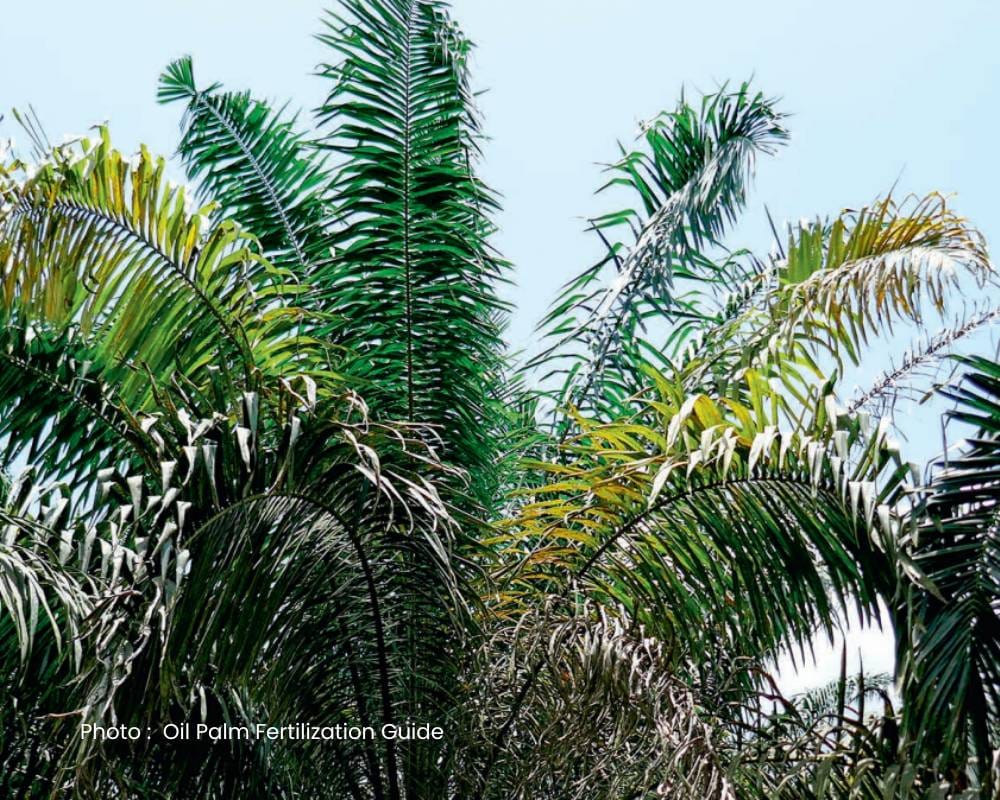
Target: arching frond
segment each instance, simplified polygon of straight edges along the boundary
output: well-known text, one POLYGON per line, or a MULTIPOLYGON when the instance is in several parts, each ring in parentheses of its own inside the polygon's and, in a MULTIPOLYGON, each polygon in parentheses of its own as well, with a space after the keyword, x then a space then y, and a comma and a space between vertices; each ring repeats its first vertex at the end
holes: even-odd
POLYGON ((258 255, 250 237, 229 221, 212 226, 204 213, 188 214, 183 190, 170 187, 163 176, 164 164, 143 151, 133 165, 112 147, 105 130, 98 142, 84 142, 81 155, 62 148, 31 177, 5 187, 5 211, 0 220, 0 254, 5 322, 26 328, 33 324, 54 335, 74 334, 85 342, 93 359, 93 375, 114 386, 122 402, 135 412, 151 401, 153 386, 166 386, 174 376, 203 387, 210 384, 209 371, 221 370, 225 380, 249 383, 258 370, 279 374, 308 343, 295 336, 296 317, 282 300, 296 290, 284 283, 286 277, 258 255))
MULTIPOLYGON (((817 629, 831 633, 852 607, 869 619, 877 616, 877 599, 895 593, 899 572, 920 576, 897 546, 899 504, 911 471, 886 440, 884 428, 866 440, 859 425, 828 404, 808 430, 828 432, 821 439, 798 431, 778 432, 774 413, 758 390, 753 406, 716 402, 704 395, 693 396, 678 407, 667 397, 651 402, 662 428, 632 422, 592 423, 578 417, 579 434, 566 444, 570 459, 538 466, 552 475, 549 483, 533 491, 503 540, 508 561, 520 564, 506 579, 500 606, 504 615, 527 613, 540 589, 569 603, 568 614, 575 614, 575 598, 584 597, 622 607, 628 618, 673 650, 675 660, 709 658, 713 647, 753 658, 776 652, 777 646, 805 647, 817 629)), ((503 724, 497 728, 483 778, 484 786, 538 678, 542 660, 526 667, 503 724)))
POLYGON ((193 419, 182 409, 156 420, 147 431, 158 443, 161 462, 153 475, 102 469, 103 490, 88 548, 97 552, 88 568, 106 590, 89 597, 100 610, 82 644, 82 667, 60 696, 59 723, 45 733, 48 766, 36 774, 43 787, 70 780, 82 796, 107 794, 113 787, 157 781, 176 797, 200 797, 204 791, 280 793, 308 785, 315 796, 362 796, 379 784, 385 797, 399 797, 403 780, 436 793, 444 776, 439 759, 456 747, 454 739, 373 744, 369 738, 332 748, 329 741, 206 747, 194 758, 187 745, 152 736, 138 750, 129 742, 112 744, 79 736, 79 724, 132 724, 155 731, 176 718, 235 724, 290 724, 307 719, 348 726, 445 719, 454 707, 457 650, 413 647, 413 637, 454 642, 470 631, 468 569, 452 553, 470 551, 465 535, 453 526, 431 481, 433 456, 418 439, 363 419, 352 422, 326 397, 298 396, 296 382, 280 393, 244 394, 238 413, 225 408, 205 419, 193 419))
POLYGON ((550 484, 532 492, 532 500, 510 524, 512 557, 528 543, 535 547, 517 581, 522 584, 547 577, 553 565, 566 572, 567 591, 581 591, 578 582, 623 604, 663 639, 698 648, 692 633, 770 648, 781 642, 804 643, 818 626, 832 627, 850 602, 871 613, 877 595, 894 585, 893 536, 887 528, 910 468, 886 450, 885 432, 866 440, 858 423, 840 415, 816 424, 833 427, 825 438, 794 431, 780 432, 764 397, 748 408, 731 401, 721 404, 699 394, 674 407, 667 398, 653 403, 662 428, 627 422, 592 424, 580 418, 581 433, 567 444, 571 457, 566 464, 541 466, 553 475, 550 484), (827 602, 831 590, 842 608, 827 602), (751 591, 750 603, 735 602, 751 591))
POLYGON ((988 258, 981 235, 956 215, 942 196, 933 194, 898 204, 890 197, 856 211, 846 211, 833 222, 804 225, 791 234, 785 257, 770 271, 771 286, 740 314, 693 346, 685 362, 686 383, 693 388, 738 386, 742 369, 750 366, 782 379, 791 390, 817 378, 819 358, 831 359, 835 365, 858 362, 871 338, 891 333, 895 324, 902 322, 920 323, 928 312, 944 313, 964 285, 983 287, 997 275, 988 258))

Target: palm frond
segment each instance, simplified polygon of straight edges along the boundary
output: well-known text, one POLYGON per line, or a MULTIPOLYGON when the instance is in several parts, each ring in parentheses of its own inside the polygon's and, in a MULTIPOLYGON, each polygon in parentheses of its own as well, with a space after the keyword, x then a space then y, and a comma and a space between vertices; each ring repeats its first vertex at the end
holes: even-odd
POLYGON ((161 76, 158 97, 160 103, 186 102, 178 151, 192 181, 198 181, 200 197, 216 204, 219 217, 234 220, 257 237, 264 255, 272 264, 288 270, 306 282, 328 257, 326 235, 331 210, 326 191, 331 176, 319 152, 295 129, 296 117, 287 117, 284 107, 274 110, 246 92, 224 92, 218 83, 198 89, 190 56, 172 62, 161 76))
POLYGON ((804 224, 790 236, 785 256, 770 273, 771 287, 737 317, 710 334, 685 359, 686 384, 694 390, 710 386, 725 387, 739 383, 741 371, 749 366, 779 378, 794 392, 823 374, 816 361, 826 356, 837 366, 858 362, 871 337, 890 333, 897 322, 922 323, 926 312, 945 313, 950 300, 967 284, 984 287, 996 274, 986 252, 982 236, 956 215, 941 195, 933 194, 898 203, 890 197, 856 211, 846 211, 831 223, 804 224))
POLYGON ((60 489, 48 492, 43 503, 32 503, 30 486, 23 479, 10 485, 0 509, 0 695, 5 699, 0 714, 0 791, 8 796, 39 797, 51 790, 52 765, 59 755, 58 716, 67 710, 71 693, 67 688, 77 676, 85 658, 86 640, 93 618, 98 613, 104 584, 91 568, 100 549, 95 530, 79 523, 73 516, 71 499, 60 489))
POLYGON ((470 470, 478 500, 492 500, 493 487, 476 485, 496 458, 497 398, 502 391, 500 322, 505 308, 495 291, 507 268, 487 242, 493 226, 487 215, 496 208, 496 198, 471 169, 478 153, 479 124, 468 80, 467 59, 470 46, 436 0, 348 0, 344 15, 329 15, 321 40, 344 59, 320 71, 332 85, 317 117, 330 131, 323 144, 344 160, 333 186, 341 225, 329 240, 337 256, 314 277, 326 310, 336 316, 326 336, 367 359, 365 397, 378 417, 417 421, 437 427, 445 460, 470 470))
POLYGON ((166 387, 175 376, 203 387, 210 385, 209 372, 220 369, 225 379, 251 387, 258 370, 278 374, 309 348, 308 341, 295 335, 299 318, 286 300, 297 291, 286 283, 287 276, 259 256, 251 237, 229 221, 212 226, 203 212, 188 214, 183 189, 170 186, 163 176, 164 164, 142 151, 133 165, 111 146, 106 130, 97 142, 83 142, 81 154, 62 148, 32 176, 5 186, 0 249, 4 322, 26 329, 34 324, 51 336, 72 334, 85 342, 93 360, 93 375, 114 386, 122 402, 135 413, 151 401, 153 386, 166 387))
POLYGON ((94 487, 96 471, 108 465, 127 469, 129 464, 150 463, 155 457, 155 444, 146 435, 139 421, 118 406, 106 387, 89 374, 92 363, 85 346, 73 342, 70 336, 51 341, 30 327, 25 331, 9 325, 3 332, 0 347, 0 438, 3 444, 0 457, 7 464, 29 464, 51 481, 66 482, 72 489, 94 487))
POLYGON ((895 550, 890 525, 897 494, 905 487, 910 470, 881 431, 866 440, 859 423, 835 411, 811 431, 826 429, 825 437, 794 431, 779 432, 771 408, 716 403, 702 394, 673 407, 667 398, 655 402, 662 428, 627 421, 593 425, 580 418, 581 433, 566 445, 572 456, 568 463, 546 465, 552 482, 532 492, 532 500, 510 524, 512 551, 544 541, 533 553, 517 581, 551 580, 549 565, 567 570, 567 590, 595 592, 619 601, 666 641, 684 641, 684 648, 700 646, 687 636, 696 631, 766 650, 784 641, 788 645, 805 643, 818 626, 832 627, 850 601, 871 613, 876 597, 894 585, 894 563, 884 555, 895 550), (752 586, 760 605, 733 602, 752 586), (717 614, 716 624, 706 625, 705 615, 717 614), (827 600, 831 590, 841 610, 827 600), (853 448, 860 448, 860 455, 847 459, 853 448))
POLYGON ((944 393, 958 404, 948 417, 974 427, 963 451, 939 461, 912 514, 919 526, 915 534, 915 558, 937 591, 914 591, 904 662, 904 720, 919 749, 942 761, 940 769, 956 769, 970 755, 977 761, 980 778, 988 788, 1000 705, 1000 538, 997 534, 998 493, 1000 489, 1000 366, 982 357, 961 359, 967 373, 960 385, 944 393))
POLYGON ((722 90, 704 97, 698 109, 681 99, 676 111, 663 114, 644 126, 645 149, 627 152, 611 168, 614 176, 608 186, 624 186, 638 193, 642 210, 625 210, 595 219, 594 228, 600 233, 626 226, 634 235, 633 244, 609 244, 609 255, 570 282, 541 326, 554 342, 534 361, 534 367, 564 356, 571 364, 584 357, 586 363, 562 368, 567 373, 560 391, 564 404, 588 409, 613 362, 612 357, 645 317, 654 315, 677 325, 697 309, 686 302, 682 289, 684 282, 712 281, 717 270, 704 254, 710 245, 718 244, 727 226, 734 221, 746 202, 747 189, 758 155, 772 153, 788 136, 773 103, 744 83, 737 91, 722 90), (617 268, 606 288, 601 285, 601 277, 609 263, 617 268))

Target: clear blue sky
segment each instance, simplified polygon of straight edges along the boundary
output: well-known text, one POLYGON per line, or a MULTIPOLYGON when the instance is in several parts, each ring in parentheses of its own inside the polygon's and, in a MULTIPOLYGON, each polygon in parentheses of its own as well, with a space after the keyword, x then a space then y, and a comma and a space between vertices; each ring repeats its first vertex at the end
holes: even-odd
MULTIPOLYGON (((506 197, 498 245, 517 267, 517 285, 509 294, 517 309, 510 332, 514 345, 531 347, 532 329, 560 285, 596 257, 598 245, 583 235, 581 218, 605 207, 591 195, 601 180, 596 163, 614 158, 616 139, 631 139, 639 121, 674 103, 680 88, 712 90, 720 81, 755 77, 755 83, 791 113, 792 142, 774 159, 761 162, 748 216, 731 243, 767 249, 771 240, 761 211, 765 202, 778 222, 829 213, 866 203, 898 181, 898 191, 957 193, 955 205, 1000 248, 1000 46, 1000 4, 992 0, 870 0, 681 3, 657 0, 455 0, 454 14, 478 45, 473 67, 489 134, 483 174, 506 197)), ((0 13, 0 110, 33 103, 53 139, 108 120, 119 148, 132 151, 141 142, 168 155, 176 144, 178 108, 155 105, 156 78, 168 60, 192 53, 199 81, 216 81, 308 109, 320 102, 326 87, 309 73, 329 55, 312 37, 326 3, 315 0, 156 0, 139 4, 133 0, 4 0, 0 13)), ((931 455, 937 437, 914 436, 910 452, 917 461, 931 455)), ((905 425, 918 433, 937 423, 919 410, 905 425)), ((986 347, 990 340, 979 336, 974 346, 986 347)), ((882 362, 871 359, 872 375, 882 362)))

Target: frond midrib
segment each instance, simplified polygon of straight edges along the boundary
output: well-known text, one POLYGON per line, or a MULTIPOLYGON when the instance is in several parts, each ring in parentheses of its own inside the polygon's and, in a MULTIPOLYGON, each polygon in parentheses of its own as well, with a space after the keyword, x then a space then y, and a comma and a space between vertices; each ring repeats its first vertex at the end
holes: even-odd
POLYGON ((185 269, 166 253, 156 241, 150 239, 122 220, 88 204, 63 198, 41 207, 34 205, 27 198, 23 198, 11 215, 12 219, 22 215, 43 214, 45 209, 54 209, 63 213, 71 219, 89 219, 99 224, 109 225, 136 243, 168 267, 195 295, 222 327, 224 332, 237 349, 248 361, 246 367, 251 362, 249 341, 238 322, 235 327, 223 312, 187 273, 185 269), (243 336, 237 336, 237 329, 243 336))
POLYGON ((286 212, 277 195, 276 190, 250 146, 246 142, 232 123, 211 101, 211 97, 202 92, 197 92, 194 105, 195 109, 202 107, 207 109, 225 129, 247 159, 249 164, 264 188, 268 201, 277 215, 285 232, 285 236, 292 248, 303 271, 308 272, 311 265, 304 252, 304 248, 297 235, 286 212))

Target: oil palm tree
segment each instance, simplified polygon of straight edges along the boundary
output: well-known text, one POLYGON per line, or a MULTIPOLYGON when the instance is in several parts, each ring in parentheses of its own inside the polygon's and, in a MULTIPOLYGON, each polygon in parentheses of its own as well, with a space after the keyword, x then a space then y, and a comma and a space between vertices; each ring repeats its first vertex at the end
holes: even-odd
POLYGON ((894 398, 948 356, 955 342, 1000 314, 992 305, 967 310, 860 393, 849 395, 843 376, 892 329, 952 313, 969 286, 988 299, 997 279, 981 236, 940 196, 877 199, 866 207, 793 228, 766 259, 723 245, 745 203, 756 162, 786 143, 785 120, 773 102, 747 85, 721 90, 655 118, 609 168, 609 185, 632 192, 637 206, 592 221, 608 255, 569 284, 541 327, 546 344, 534 362, 518 367, 503 343, 508 265, 489 243, 498 196, 476 176, 481 134, 468 74, 469 45, 439 0, 345 0, 323 20, 325 98, 308 127, 286 110, 196 79, 190 58, 167 66, 158 99, 183 109, 178 153, 195 193, 168 181, 163 159, 117 152, 106 129, 69 145, 51 146, 31 117, 23 120, 35 148, 0 164, 1 439, 12 480, 2 482, 0 784, 10 797, 317 798, 990 797, 996 790, 1000 629, 996 522, 1000 365, 976 356, 943 388, 971 439, 923 476, 904 461, 887 412, 894 398), (840 627, 851 608, 873 621, 885 607, 897 644, 896 698, 879 678, 861 675, 805 698, 783 698, 767 668, 773 656, 840 627), (317 738, 313 728, 404 731, 404 735, 317 738), (287 729, 272 736, 223 733, 259 723, 287 729), (441 727, 440 737, 411 732, 420 722, 441 727))

